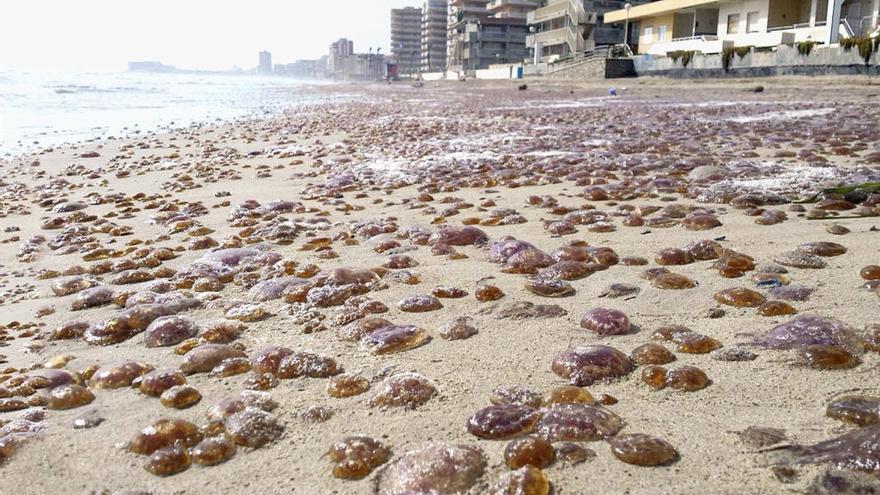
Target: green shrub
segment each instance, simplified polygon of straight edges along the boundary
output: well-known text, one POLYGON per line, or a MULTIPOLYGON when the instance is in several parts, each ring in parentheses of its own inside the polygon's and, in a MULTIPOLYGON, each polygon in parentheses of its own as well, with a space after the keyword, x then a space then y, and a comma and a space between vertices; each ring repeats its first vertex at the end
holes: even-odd
POLYGON ((848 38, 840 40, 839 44, 846 51, 850 51, 853 47, 857 48, 860 56, 864 60, 864 64, 868 65, 871 57, 880 47, 880 37, 875 39, 865 36, 863 37, 858 37, 848 38))
POLYGON ((671 58, 675 62, 681 61, 683 67, 687 67, 693 58, 696 52, 692 50, 689 51, 685 50, 681 50, 677 51, 671 51, 666 53, 667 57, 671 58))
POLYGON ((740 47, 724 48, 722 52, 722 65, 724 70, 727 71, 729 70, 731 62, 735 53, 740 59, 744 57, 751 52, 752 46, 744 46, 740 47))
POLYGON ((808 56, 811 52, 813 48, 817 43, 813 41, 804 41, 800 42, 795 43, 798 53, 803 56, 808 56))

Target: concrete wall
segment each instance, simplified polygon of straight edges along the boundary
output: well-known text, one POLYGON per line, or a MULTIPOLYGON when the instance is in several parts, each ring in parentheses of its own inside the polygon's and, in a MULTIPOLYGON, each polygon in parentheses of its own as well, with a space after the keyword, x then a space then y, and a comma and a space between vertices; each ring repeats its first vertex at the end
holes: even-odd
POLYGON ((517 79, 519 66, 515 65, 508 65, 510 66, 496 67, 491 67, 487 69, 477 70, 476 73, 476 79, 517 79))
POLYGON ((573 64, 570 66, 547 75, 545 77, 549 79, 570 80, 597 80, 628 77, 633 77, 636 75, 632 60, 628 59, 595 59, 573 64))
POLYGON ((687 68, 681 66, 681 61, 674 61, 670 58, 645 55, 638 56, 633 59, 636 73, 640 76, 656 75, 685 78, 718 77, 732 76, 737 77, 795 74, 813 75, 826 74, 880 74, 880 53, 874 53, 867 68, 856 47, 848 51, 838 46, 827 47, 815 46, 809 56, 800 55, 795 47, 783 46, 778 47, 776 51, 748 53, 743 59, 734 54, 728 71, 724 71, 720 54, 694 56, 687 68))

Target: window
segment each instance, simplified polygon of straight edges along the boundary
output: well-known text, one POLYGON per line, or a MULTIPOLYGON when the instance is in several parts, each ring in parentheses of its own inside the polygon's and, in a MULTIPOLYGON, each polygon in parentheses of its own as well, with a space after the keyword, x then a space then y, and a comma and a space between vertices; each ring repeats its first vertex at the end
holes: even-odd
POLYGON ((727 34, 739 34, 739 30, 740 14, 729 14, 727 21, 727 34))
POLYGON ((666 35, 667 27, 664 23, 664 25, 660 25, 658 28, 658 42, 662 42, 666 41, 666 35))
POLYGON ((643 34, 643 38, 645 43, 650 43, 654 40, 652 39, 653 35, 653 30, 652 26, 646 26, 644 29, 643 34))
POLYGON ((760 13, 757 11, 747 13, 747 20, 746 33, 755 33, 759 31, 760 13))

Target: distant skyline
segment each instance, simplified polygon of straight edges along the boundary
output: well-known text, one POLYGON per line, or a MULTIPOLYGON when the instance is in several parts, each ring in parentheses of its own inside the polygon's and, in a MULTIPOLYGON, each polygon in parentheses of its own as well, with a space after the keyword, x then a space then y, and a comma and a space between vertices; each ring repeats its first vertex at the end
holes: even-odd
POLYGON ((246 2, 230 0, 154 0, 146 3, 129 0, 3 0, 0 5, 0 69, 43 71, 124 71, 128 61, 152 60, 186 69, 226 70, 235 66, 244 69, 257 67, 259 50, 271 51, 274 64, 288 63, 300 59, 314 59, 326 54, 330 43, 341 37, 353 39, 357 53, 381 47, 383 53, 389 53, 390 9, 408 6, 421 6, 422 0, 298 0, 292 1, 250 0, 246 2))

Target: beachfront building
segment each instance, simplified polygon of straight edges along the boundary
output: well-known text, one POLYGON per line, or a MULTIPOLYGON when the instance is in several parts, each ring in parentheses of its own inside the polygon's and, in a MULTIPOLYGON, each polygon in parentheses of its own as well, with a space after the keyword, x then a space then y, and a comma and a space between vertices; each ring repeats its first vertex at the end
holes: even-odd
POLYGON ((272 72, 272 60, 271 53, 267 51, 260 51, 259 54, 259 61, 257 71, 262 74, 267 74, 272 72))
POLYGON ((422 12, 421 37, 421 72, 441 72, 446 70, 447 40, 448 4, 447 0, 426 0, 423 5, 422 12))
POLYGON ((336 75, 344 73, 347 59, 354 54, 354 50, 353 41, 344 38, 331 43, 329 48, 329 52, 327 60, 327 72, 331 75, 336 75))
POLYGON ((529 12, 541 6, 543 0, 492 0, 487 3, 487 10, 490 16, 494 18, 513 18, 522 20, 526 20, 529 12))
POLYGON ((771 48, 783 44, 810 41, 827 44, 837 43, 840 37, 864 36, 877 28, 880 0, 770 0, 660 0, 650 3, 633 7, 628 12, 624 9, 605 14, 606 21, 634 23, 638 34, 632 41, 637 44, 636 52, 642 54, 664 55, 670 52, 691 51, 710 54, 722 52, 725 48, 740 47, 771 48))
POLYGON ((392 61, 397 64, 399 76, 411 77, 419 73, 421 61, 421 44, 422 12, 421 8, 407 7, 405 8, 391 10, 391 53, 392 61))
POLYGON ((644 3, 644 0, 567 0, 545 0, 539 8, 529 12, 527 20, 531 33, 527 40, 527 46, 536 62, 551 62, 572 57, 595 50, 597 46, 608 46, 624 43, 624 23, 608 21, 605 17, 606 13, 623 8, 626 3, 633 5, 644 3))
POLYGON ((526 41, 526 45, 533 55, 535 61, 547 62, 569 57, 594 49, 594 44, 589 40, 587 35, 590 26, 595 24, 595 16, 588 15, 581 0, 548 0, 540 7, 529 12, 527 19, 527 23, 531 32, 526 41))
POLYGON ((466 26, 489 17, 486 0, 449 0, 448 5, 447 32, 447 66, 454 70, 460 70, 467 55, 463 43, 471 38, 462 35, 467 31, 466 26))
POLYGON ((488 68, 493 65, 521 64, 528 55, 525 43, 528 32, 526 21, 528 12, 538 7, 542 0, 493 0, 471 3, 458 1, 450 7, 458 9, 454 15, 450 15, 449 40, 450 51, 448 56, 449 65, 452 70, 472 70, 488 68))
POLYGON ((456 24, 454 34, 450 63, 450 69, 455 71, 485 69, 493 65, 521 64, 528 55, 525 42, 528 31, 525 20, 517 18, 502 18, 489 17, 479 20, 465 20, 456 24))

